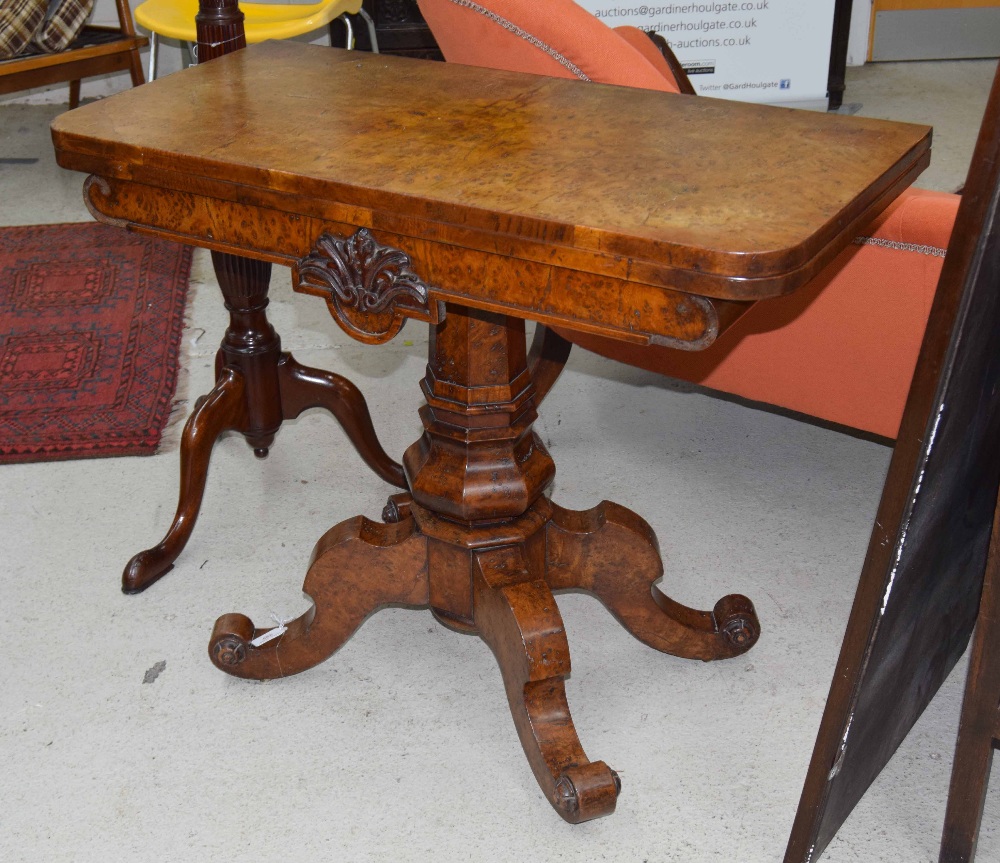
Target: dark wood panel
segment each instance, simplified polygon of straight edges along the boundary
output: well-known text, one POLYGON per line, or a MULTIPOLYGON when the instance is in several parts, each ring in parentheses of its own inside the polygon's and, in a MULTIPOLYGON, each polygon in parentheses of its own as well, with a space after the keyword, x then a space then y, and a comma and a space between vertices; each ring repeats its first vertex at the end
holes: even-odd
POLYGON ((973 160, 879 509, 844 641, 786 855, 786 863, 815 861, 898 747, 966 648, 976 617, 1000 477, 1000 227, 1000 77, 998 73, 973 160))

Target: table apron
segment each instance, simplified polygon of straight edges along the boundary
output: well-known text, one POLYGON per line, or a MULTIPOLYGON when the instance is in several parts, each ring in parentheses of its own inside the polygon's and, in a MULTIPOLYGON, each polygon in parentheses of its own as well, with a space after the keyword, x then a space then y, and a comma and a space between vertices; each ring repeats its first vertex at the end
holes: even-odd
MULTIPOLYGON (((294 267, 315 251, 322 235, 348 239, 360 229, 369 229, 381 246, 405 252, 412 269, 427 286, 429 301, 455 303, 638 344, 657 344, 685 350, 704 350, 754 303, 716 299, 616 277, 586 272, 552 264, 385 231, 362 222, 339 222, 272 208, 92 175, 85 184, 85 202, 97 220, 175 241, 294 267)), ((403 308, 402 315, 422 317, 403 308)), ((306 286, 304 293, 320 293, 306 286)))

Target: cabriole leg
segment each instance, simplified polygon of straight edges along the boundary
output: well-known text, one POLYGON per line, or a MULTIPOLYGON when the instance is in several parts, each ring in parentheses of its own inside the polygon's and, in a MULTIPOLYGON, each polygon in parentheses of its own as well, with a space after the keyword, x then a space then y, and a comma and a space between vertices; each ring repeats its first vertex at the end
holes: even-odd
POLYGON ((160 545, 133 556, 123 574, 123 591, 138 594, 171 569, 190 537, 201 506, 214 441, 225 431, 240 431, 259 458, 265 458, 283 421, 294 418, 310 407, 323 407, 336 418, 367 465, 386 482, 405 489, 402 467, 388 456, 377 439, 366 401, 356 386, 340 375, 299 365, 288 353, 282 353, 280 338, 266 316, 271 263, 213 251, 212 258, 230 320, 216 360, 217 383, 209 395, 200 399, 186 426, 181 447, 181 480, 179 501, 173 522, 160 545))
POLYGON ((179 500, 173 521, 163 539, 158 545, 138 553, 128 563, 123 574, 122 591, 129 594, 140 593, 169 571, 189 540, 201 506, 207 478, 210 457, 215 442, 224 431, 242 428, 246 421, 243 375, 236 369, 226 368, 212 391, 201 399, 185 426, 180 447, 180 483, 179 500))

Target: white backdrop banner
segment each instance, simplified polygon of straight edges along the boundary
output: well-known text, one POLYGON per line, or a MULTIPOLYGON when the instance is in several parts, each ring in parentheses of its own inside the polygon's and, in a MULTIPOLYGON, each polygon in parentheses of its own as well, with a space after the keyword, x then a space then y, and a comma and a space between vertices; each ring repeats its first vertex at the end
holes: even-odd
POLYGON ((835 0, 731 0, 727 2, 681 2, 644 5, 628 0, 576 0, 581 5, 610 26, 631 25, 660 34, 670 44, 699 94, 746 101, 774 103, 825 99, 827 90, 835 0))

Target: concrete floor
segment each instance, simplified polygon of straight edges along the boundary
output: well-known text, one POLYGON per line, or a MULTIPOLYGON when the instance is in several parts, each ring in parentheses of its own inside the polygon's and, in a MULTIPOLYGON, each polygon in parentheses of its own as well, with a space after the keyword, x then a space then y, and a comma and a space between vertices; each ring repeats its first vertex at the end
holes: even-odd
MULTIPOLYGON (((705 609, 730 590, 753 597, 765 631, 758 645, 742 659, 708 665, 658 655, 627 635, 595 601, 574 594, 559 599, 574 656, 568 696, 586 751, 619 770, 624 786, 615 815, 579 826, 565 825, 544 802, 521 753, 494 660, 483 642, 442 629, 426 612, 391 610, 377 614, 328 662, 295 678, 259 684, 228 678, 210 666, 205 647, 216 616, 238 610, 260 619, 304 611, 301 583, 314 540, 333 523, 361 512, 376 519, 390 488, 367 472, 332 419, 315 411, 284 427, 269 459, 259 463, 240 437, 227 437, 217 445, 205 504, 194 536, 173 572, 140 597, 119 593, 120 569, 134 552, 159 540, 174 510, 177 478, 177 447, 153 457, 0 467, 0 575, 4 608, 0 727, 0 859, 7 861, 225 861, 241 856, 262 860, 400 861, 779 861, 783 855, 891 452, 882 444, 708 395, 578 351, 545 405, 538 426, 559 467, 552 497, 579 510, 610 497, 644 515, 659 535, 667 567, 664 588, 676 598, 705 609)), ((936 861, 964 676, 961 664, 823 857, 829 863, 936 861)), ((274 323, 298 360, 345 373, 365 391, 387 450, 397 455, 415 438, 426 335, 413 323, 388 347, 362 347, 344 336, 313 298, 294 295, 282 269, 271 292, 274 323)), ((962 182, 995 62, 874 66, 850 71, 846 100, 870 115, 936 124, 935 162, 924 185, 952 190, 962 182)), ((0 157, 39 157, 38 165, 0 165, 0 224, 88 220, 80 198, 82 178, 54 167, 45 127, 57 108, 0 102, 0 157)), ((211 388, 213 354, 225 324, 206 253, 197 253, 181 396, 189 399, 211 388)), ((983 863, 1000 859, 1000 781, 993 782, 978 855, 983 863)))

